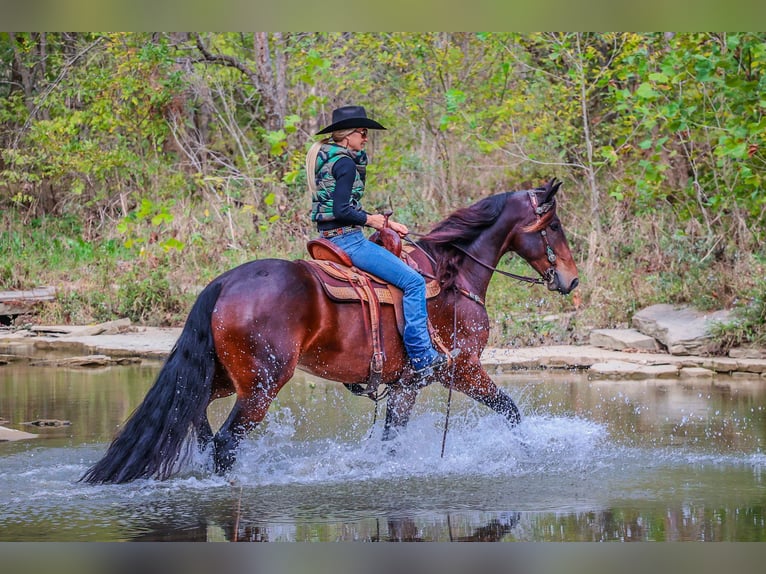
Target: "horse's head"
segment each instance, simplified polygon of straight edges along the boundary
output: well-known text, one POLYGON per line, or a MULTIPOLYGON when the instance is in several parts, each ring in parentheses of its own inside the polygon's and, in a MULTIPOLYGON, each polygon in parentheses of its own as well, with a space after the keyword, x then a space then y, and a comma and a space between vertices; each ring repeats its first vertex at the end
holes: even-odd
POLYGON ((529 202, 529 223, 512 235, 510 248, 527 261, 542 277, 549 290, 568 295, 579 283, 578 272, 562 227, 556 212, 555 196, 562 183, 553 179, 543 187, 528 192, 529 202))
POLYGON ((568 294, 579 284, 578 273, 556 211, 555 196, 561 184, 553 178, 546 186, 527 192, 519 191, 500 193, 487 197, 472 205, 457 210, 433 228, 420 242, 429 249, 443 291, 459 283, 477 293, 486 291, 491 275, 477 270, 475 265, 493 272, 498 271, 495 266, 504 253, 516 252, 542 276, 542 280, 500 272, 520 280, 545 284, 550 290, 568 294), (474 262, 465 270, 466 258, 474 262))

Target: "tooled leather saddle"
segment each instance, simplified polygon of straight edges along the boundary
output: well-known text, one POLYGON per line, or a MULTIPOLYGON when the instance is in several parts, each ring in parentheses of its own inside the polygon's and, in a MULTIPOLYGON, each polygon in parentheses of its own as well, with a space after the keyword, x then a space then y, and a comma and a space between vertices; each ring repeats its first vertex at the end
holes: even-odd
MULTIPOLYGON (((310 270, 322 286, 327 298, 337 302, 360 302, 365 326, 371 338, 373 351, 370 363, 370 373, 366 386, 355 384, 346 385, 352 392, 378 400, 377 390, 382 378, 384 356, 381 332, 381 320, 380 305, 393 305, 398 330, 402 335, 404 326, 402 303, 403 294, 400 289, 371 274, 356 268, 347 254, 334 243, 326 239, 318 238, 307 242, 307 249, 313 260, 299 261, 310 270)), ((426 298, 432 298, 440 292, 439 283, 433 278, 431 263, 425 254, 411 246, 402 246, 400 237, 392 229, 385 228, 371 236, 370 240, 383 246, 426 277, 426 298)), ((429 329, 438 347, 443 346, 429 321, 429 329)))

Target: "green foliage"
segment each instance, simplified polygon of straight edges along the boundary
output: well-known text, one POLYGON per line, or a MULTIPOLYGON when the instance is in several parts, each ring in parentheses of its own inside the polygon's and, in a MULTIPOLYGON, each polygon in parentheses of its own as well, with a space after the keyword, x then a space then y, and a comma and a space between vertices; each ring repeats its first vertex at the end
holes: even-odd
POLYGON ((116 310, 119 316, 129 318, 134 322, 142 324, 159 325, 171 323, 178 320, 179 316, 186 310, 186 302, 172 287, 166 271, 162 269, 147 270, 136 270, 121 277, 118 282, 116 310))
POLYGON ((766 82, 763 72, 766 61, 763 39, 761 34, 690 34, 655 37, 650 49, 636 52, 632 59, 644 73, 643 80, 635 90, 623 89, 618 92, 622 108, 635 111, 645 136, 638 146, 642 151, 635 173, 635 182, 641 199, 640 206, 658 205, 657 201, 672 202, 681 218, 702 218, 723 229, 731 223, 731 217, 715 218, 714 213, 723 209, 746 224, 756 237, 760 237, 764 202, 762 188, 764 119, 760 93, 766 82))
MULTIPOLYGON (((112 34, 107 36, 81 35, 73 48, 93 55, 82 67, 79 60, 70 67, 62 62, 58 83, 39 86, 38 101, 26 103, 44 111, 24 118, 28 125, 17 132, 17 146, 3 148, 2 157, 7 166, 2 173, 3 179, 13 185, 11 189, 36 189, 45 211, 74 211, 83 207, 99 210, 109 209, 115 193, 129 193, 146 185, 150 174, 163 162, 160 154, 169 130, 164 113, 182 83, 182 76, 173 70, 167 46, 162 43, 145 43, 140 36, 128 34, 112 34), (46 189, 54 190, 49 198, 40 191, 46 189)), ((48 49, 62 48, 53 42, 48 49)), ((15 191, 11 197, 20 197, 15 191)))
POLYGON ((750 292, 742 294, 742 303, 735 309, 734 318, 731 322, 723 324, 714 324, 712 331, 714 337, 718 342, 723 353, 734 347, 751 344, 762 347, 766 347, 766 280, 762 276, 756 283, 750 292))
POLYGON ((110 292, 99 289, 88 289, 86 290, 59 290, 54 302, 46 304, 41 313, 41 317, 46 324, 63 325, 73 324, 78 325, 84 325, 112 320, 116 317, 113 308, 113 303, 110 292))
POLYGON ((116 229, 124 238, 125 248, 137 250, 141 254, 147 254, 150 245, 155 244, 165 252, 173 250, 181 252, 186 244, 176 238, 175 231, 172 226, 175 217, 170 211, 174 202, 158 203, 145 199, 117 225, 116 229))

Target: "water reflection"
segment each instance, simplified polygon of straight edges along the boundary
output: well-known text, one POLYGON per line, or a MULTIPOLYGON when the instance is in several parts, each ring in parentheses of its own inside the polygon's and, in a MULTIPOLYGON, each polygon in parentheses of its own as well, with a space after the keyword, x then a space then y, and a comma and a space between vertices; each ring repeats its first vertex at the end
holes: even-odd
MULTIPOLYGON (((455 395, 445 458, 440 458, 446 391, 429 387, 416 405, 409 431, 398 439, 396 457, 380 442, 381 416, 375 421, 372 402, 352 396, 340 386, 304 376, 287 386, 273 406, 265 424, 243 444, 241 458, 228 478, 211 476, 206 457, 196 457, 181 476, 165 482, 141 481, 128 485, 84 486, 75 481, 103 452, 107 441, 143 397, 159 366, 105 368, 94 371, 55 369, 14 364, 0 367, 0 417, 11 420, 6 426, 29 430, 20 423, 40 417, 70 420, 72 426, 35 430, 42 439, 0 444, 0 540, 217 540, 240 541, 449 541, 766 540, 763 439, 766 432, 766 386, 758 379, 717 378, 714 384, 673 381, 589 381, 579 373, 536 372, 495 377, 519 402, 527 418, 517 430, 509 430, 503 419, 460 395, 455 395)), ((210 408, 211 417, 220 424, 232 403, 223 399, 210 408)))

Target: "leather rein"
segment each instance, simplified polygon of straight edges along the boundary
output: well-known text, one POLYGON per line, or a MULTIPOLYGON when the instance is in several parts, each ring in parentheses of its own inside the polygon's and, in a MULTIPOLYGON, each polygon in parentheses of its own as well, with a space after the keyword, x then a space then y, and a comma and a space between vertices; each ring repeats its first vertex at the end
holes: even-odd
MULTIPOLYGON (((533 284, 545 285, 550 282, 555 271, 556 256, 548 240, 546 228, 540 231, 545 246, 547 258, 551 265, 546 271, 542 278, 519 275, 499 269, 482 261, 459 245, 454 243, 450 245, 486 269, 513 279, 533 284)), ((538 221, 544 213, 548 212, 555 204, 555 200, 539 205, 535 191, 529 190, 528 195, 538 221)), ((455 288, 468 298, 484 306, 484 300, 472 292, 457 286, 455 288)), ((435 267, 437 263, 430 254, 419 244, 405 236, 404 238, 424 253, 435 267)), ((412 232, 407 235, 414 235, 420 237, 426 236, 412 232)), ((421 273, 431 279, 435 278, 421 271, 421 273)))

